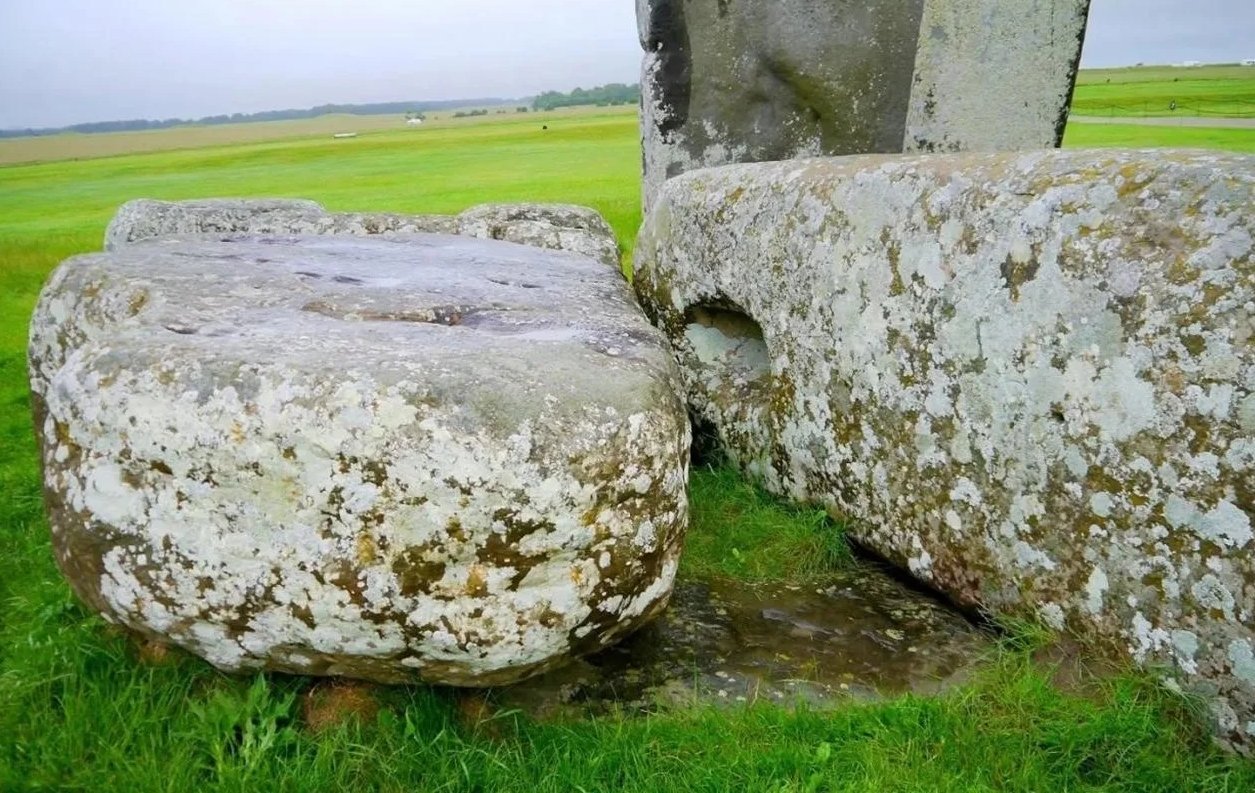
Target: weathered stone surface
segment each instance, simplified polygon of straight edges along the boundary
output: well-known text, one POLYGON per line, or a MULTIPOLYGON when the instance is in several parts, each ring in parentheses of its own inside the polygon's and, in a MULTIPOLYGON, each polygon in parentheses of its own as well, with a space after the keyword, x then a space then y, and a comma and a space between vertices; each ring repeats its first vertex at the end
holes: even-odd
POLYGON ((1042 152, 1031 154, 859 157, 734 166, 693 172, 668 183, 641 235, 636 264, 638 293, 676 348, 691 405, 714 428, 736 461, 775 492, 818 502, 860 522, 854 536, 942 592, 1000 613, 1034 613, 1053 626, 1072 628, 1095 644, 1168 669, 1172 679, 1208 696, 1220 731, 1239 746, 1255 742, 1255 364, 1255 264, 1255 157, 1183 152, 1042 152))
POLYGON ((569 251, 588 256, 615 267, 619 267, 619 249, 613 230, 599 213, 586 207, 558 204, 486 204, 469 209, 457 216, 457 233, 478 238, 497 239, 544 248, 569 251))
POLYGON ((113 621, 184 647, 226 670, 266 669, 391 681, 416 680, 476 686, 511 682, 604 647, 648 621, 668 601, 687 513, 688 420, 663 336, 646 322, 618 271, 582 256, 499 242, 435 235, 377 238, 217 236, 153 240, 67 261, 45 287, 33 321, 29 363, 56 559, 78 595, 113 621))
POLYGON ((1056 147, 1062 144, 1087 25, 1091 0, 924 0, 903 148, 907 152, 999 151, 1056 147))
POLYGON ((139 199, 125 203, 111 220, 106 230, 104 247, 107 252, 123 245, 161 236, 204 233, 225 233, 248 230, 258 233, 300 233, 302 228, 312 228, 318 225, 325 213, 320 205, 312 201, 292 199, 211 199, 174 202, 139 199))
POLYGON ((139 199, 123 205, 108 226, 105 239, 106 252, 124 245, 158 237, 204 233, 226 233, 382 236, 418 233, 439 233, 509 241, 554 250, 563 250, 590 256, 617 268, 619 264, 619 251, 614 232, 596 210, 566 204, 490 204, 473 207, 458 216, 375 213, 329 213, 315 202, 303 200, 214 199, 173 202, 139 199))
POLYGON ((647 209, 665 179, 695 168, 731 163, 875 152, 1028 149, 1060 144, 1088 15, 1089 0, 863 0, 637 0, 643 63, 644 198, 647 209))

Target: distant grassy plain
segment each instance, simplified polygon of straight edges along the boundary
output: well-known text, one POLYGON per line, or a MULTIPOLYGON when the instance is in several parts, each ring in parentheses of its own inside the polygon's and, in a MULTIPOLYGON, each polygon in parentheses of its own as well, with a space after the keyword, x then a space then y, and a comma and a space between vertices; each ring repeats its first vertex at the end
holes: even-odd
MULTIPOLYGON (((330 140, 342 121, 280 141, 190 143, 179 129, 147 134, 180 142, 171 150, 0 167, 0 790, 553 791, 581 790, 800 791, 1255 791, 1255 765, 1217 753, 1196 723, 1192 704, 1172 696, 1137 674, 1117 675, 1076 692, 1053 685, 1049 669, 1032 661, 1034 643, 1011 641, 979 677, 950 695, 933 699, 907 697, 824 712, 759 705, 562 725, 534 725, 509 714, 469 711, 453 692, 416 687, 373 694, 380 710, 315 731, 302 707, 310 701, 311 680, 280 676, 231 679, 183 656, 143 662, 133 645, 75 602, 54 567, 42 512, 34 441, 29 424, 24 363, 27 320, 42 280, 59 261, 73 253, 99 249, 105 224, 120 202, 136 197, 297 196, 317 199, 333 209, 452 213, 483 201, 566 201, 593 206, 605 214, 628 251, 640 221, 637 131, 633 111, 588 111, 439 122, 417 129, 366 130, 353 140, 330 140)), ((723 470, 698 470, 693 480, 694 520, 683 575, 808 582, 847 557, 835 527, 813 512, 780 505, 723 470)), ((1255 133, 1207 138, 1205 130, 1077 127, 1068 144, 1153 146, 1160 142, 1255 150, 1255 133)))
MULTIPOLYGON (((456 127, 515 120, 522 115, 512 106, 485 108, 489 113, 488 117, 456 118, 453 110, 428 113, 423 127, 406 127, 403 118, 393 115, 365 115, 333 114, 310 119, 212 125, 194 125, 156 130, 90 134, 72 133, 43 136, 0 139, 0 165, 17 163, 91 158, 129 154, 245 144, 342 133, 365 133, 404 129, 414 132, 450 126, 456 127)), ((554 110, 545 117, 586 113, 587 108, 554 110)))
POLYGON ((1255 66, 1227 66, 1171 67, 1167 66, 1085 70, 1080 73, 1072 107, 1073 115, 1124 116, 1198 116, 1255 118, 1255 66))

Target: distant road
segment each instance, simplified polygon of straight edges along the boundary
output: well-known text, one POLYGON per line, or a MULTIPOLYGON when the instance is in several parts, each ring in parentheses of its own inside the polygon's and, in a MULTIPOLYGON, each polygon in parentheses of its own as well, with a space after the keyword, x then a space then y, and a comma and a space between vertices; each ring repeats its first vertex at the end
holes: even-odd
POLYGON ((1070 115, 1069 121, 1075 123, 1115 125, 1157 126, 1220 128, 1255 129, 1255 118, 1230 118, 1185 116, 1175 117, 1117 117, 1070 115))

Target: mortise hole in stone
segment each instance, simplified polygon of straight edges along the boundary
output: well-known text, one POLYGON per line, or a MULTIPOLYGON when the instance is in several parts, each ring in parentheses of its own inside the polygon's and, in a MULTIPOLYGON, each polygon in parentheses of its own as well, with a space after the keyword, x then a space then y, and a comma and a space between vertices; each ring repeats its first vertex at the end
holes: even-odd
POLYGON ((752 385, 769 378, 771 371, 771 359, 761 326, 740 308, 715 305, 702 305, 691 308, 686 314, 685 336, 696 358, 703 366, 718 372, 733 385, 752 385))

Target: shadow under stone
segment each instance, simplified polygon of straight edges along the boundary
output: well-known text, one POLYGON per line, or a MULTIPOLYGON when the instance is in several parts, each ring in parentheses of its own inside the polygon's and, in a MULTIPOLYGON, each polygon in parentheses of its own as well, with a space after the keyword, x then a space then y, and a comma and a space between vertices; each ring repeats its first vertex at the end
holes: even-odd
POLYGON ((776 584, 755 587, 729 582, 683 582, 677 585, 670 607, 659 619, 615 647, 525 683, 492 691, 490 697, 496 706, 518 710, 537 720, 569 719, 613 713, 646 713, 690 704, 740 704, 762 701, 822 707, 856 699, 872 699, 909 692, 930 695, 964 681, 993 647, 994 636, 978 628, 959 613, 894 579, 876 566, 862 565, 836 574, 825 585, 805 587, 776 584))

